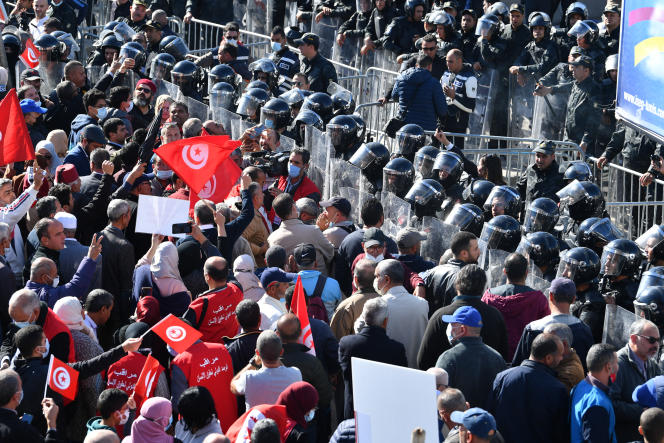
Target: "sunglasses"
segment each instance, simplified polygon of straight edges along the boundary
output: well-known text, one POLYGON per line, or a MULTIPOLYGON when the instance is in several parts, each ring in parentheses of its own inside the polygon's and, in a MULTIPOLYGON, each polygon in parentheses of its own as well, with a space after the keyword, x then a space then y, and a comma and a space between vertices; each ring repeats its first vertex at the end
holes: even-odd
POLYGON ((435 46, 431 47, 422 47, 422 50, 427 51, 432 51, 437 49, 437 47, 435 46))
POLYGON ((635 334, 639 337, 646 339, 649 344, 654 344, 659 342, 660 340, 660 338, 650 337, 652 336, 646 336, 638 334, 635 334))
POLYGON ((138 91, 145 93, 151 93, 151 89, 147 88, 137 88, 138 91))

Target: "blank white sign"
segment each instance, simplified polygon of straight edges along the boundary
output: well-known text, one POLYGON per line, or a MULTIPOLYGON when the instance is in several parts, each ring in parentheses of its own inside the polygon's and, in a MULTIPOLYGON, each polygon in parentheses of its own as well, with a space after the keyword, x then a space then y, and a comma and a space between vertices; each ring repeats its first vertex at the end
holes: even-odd
POLYGON ((169 198, 145 195, 139 195, 136 226, 136 232, 176 237, 184 237, 186 234, 178 234, 174 235, 172 232, 172 225, 176 223, 185 223, 189 221, 189 201, 169 198))

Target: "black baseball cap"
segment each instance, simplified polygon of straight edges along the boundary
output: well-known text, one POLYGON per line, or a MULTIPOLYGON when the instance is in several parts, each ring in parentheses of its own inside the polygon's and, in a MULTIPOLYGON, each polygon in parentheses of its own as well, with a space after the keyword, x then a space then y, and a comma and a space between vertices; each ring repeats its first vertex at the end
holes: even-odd
POLYGON ((324 208, 332 206, 339 210, 346 217, 350 215, 351 211, 351 204, 348 200, 344 198, 339 196, 335 196, 326 201, 322 201, 318 204, 324 208))
POLYGON ((582 55, 574 61, 570 63, 570 65, 577 66, 583 66, 588 68, 592 70, 593 66, 593 61, 591 57, 584 55, 582 55))
POLYGON ((39 71, 36 69, 25 69, 20 75, 20 81, 28 80, 31 81, 41 79, 39 71))
POLYGON ((152 20, 148 20, 144 26, 144 28, 152 28, 158 31, 160 31, 163 29, 163 25, 161 23, 151 19, 152 20))
POLYGON ((320 41, 319 37, 316 34, 312 33, 304 33, 301 38, 294 40, 295 46, 306 45, 312 45, 317 49, 318 49, 320 41))
POLYGON ((365 230, 363 234, 363 242, 365 247, 370 247, 376 245, 383 245, 386 241, 386 237, 384 233, 380 229, 375 227, 372 227, 365 230))
POLYGON ((525 13, 525 9, 523 5, 519 3, 514 3, 510 5, 509 12, 517 11, 523 14, 525 13))
POLYGON ((316 250, 314 245, 306 243, 301 243, 295 247, 293 255, 298 265, 303 266, 309 265, 315 262, 316 258, 316 250))
POLYGON ((542 140, 538 144, 533 150, 534 153, 541 153, 546 155, 550 155, 555 153, 555 144, 551 141, 546 141, 542 140))

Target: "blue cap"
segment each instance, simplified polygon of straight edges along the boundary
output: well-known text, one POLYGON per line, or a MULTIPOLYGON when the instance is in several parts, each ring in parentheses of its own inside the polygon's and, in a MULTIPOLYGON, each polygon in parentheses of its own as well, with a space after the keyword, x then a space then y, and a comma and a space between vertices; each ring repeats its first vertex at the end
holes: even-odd
POLYGON ((21 109, 24 114, 32 112, 37 112, 35 113, 43 114, 47 112, 47 109, 39 106, 37 104, 34 100, 30 99, 24 99, 20 101, 20 105, 21 109))
POLYGON ((636 387, 632 394, 633 401, 643 407, 655 407, 664 408, 664 376, 657 376, 649 380, 645 383, 636 387))
POLYGON ((576 295, 576 287, 573 281, 567 278, 562 277, 558 277, 552 281, 550 286, 549 291, 555 295, 564 297, 570 299, 576 295))
POLYGON ((459 308, 451 315, 442 315, 442 321, 446 323, 458 323, 466 326, 473 327, 482 327, 483 325, 481 316, 479 312, 474 308, 470 306, 464 306, 459 308))
MULTIPOLYGON (((144 182, 148 182, 154 178, 154 173, 149 173, 151 174, 143 174, 135 179, 134 183, 130 186, 132 190, 139 186, 140 184, 144 182)), ((130 175, 128 172, 123 179, 123 183, 126 183, 130 175)))
POLYGON ((494 417, 488 412, 480 408, 475 407, 469 409, 464 412, 460 411, 455 411, 451 413, 450 417, 453 422, 461 424, 473 435, 483 439, 489 439, 496 433, 496 423, 494 417))
POLYGON ((284 271, 276 267, 272 267, 264 270, 261 276, 261 285, 266 291, 270 285, 274 283, 289 283, 292 281, 284 271))

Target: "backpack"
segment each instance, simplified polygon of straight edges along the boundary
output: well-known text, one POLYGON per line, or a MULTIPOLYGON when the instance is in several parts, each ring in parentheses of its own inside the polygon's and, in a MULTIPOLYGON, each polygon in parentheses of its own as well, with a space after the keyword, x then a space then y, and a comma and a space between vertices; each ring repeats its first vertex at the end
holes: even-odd
POLYGON ((327 312, 321 297, 324 288, 326 283, 327 277, 321 273, 318 277, 313 293, 310 295, 305 293, 307 297, 307 310, 309 315, 313 318, 329 323, 327 312))

